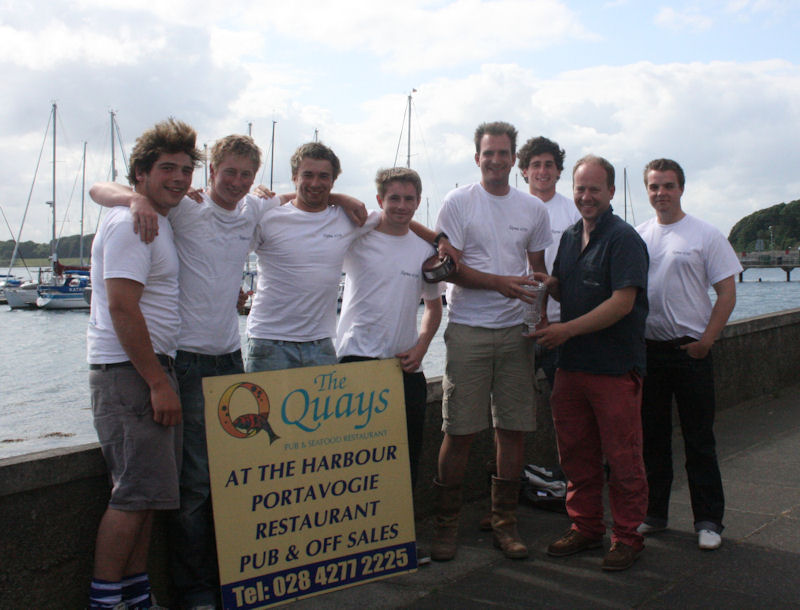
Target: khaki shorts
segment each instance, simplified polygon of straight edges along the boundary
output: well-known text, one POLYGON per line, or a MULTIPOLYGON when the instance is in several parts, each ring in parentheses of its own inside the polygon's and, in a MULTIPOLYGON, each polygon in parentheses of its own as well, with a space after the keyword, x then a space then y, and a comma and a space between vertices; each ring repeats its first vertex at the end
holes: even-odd
MULTIPOLYGON (((109 507, 118 510, 129 511, 178 509, 179 505, 179 478, 182 450, 182 426, 164 426, 154 421, 149 387, 132 365, 123 365, 103 370, 90 370, 89 377, 94 424, 113 485, 109 507)), ((177 386, 174 371, 165 369, 177 393, 177 386)))
POLYGON ((475 433, 490 427, 489 413, 491 410, 491 425, 496 428, 512 431, 532 431, 536 428, 532 357, 532 340, 523 337, 523 325, 500 329, 473 327, 450 322, 445 330, 444 337, 447 350, 446 368, 443 380, 442 431, 452 435, 465 435, 475 433))

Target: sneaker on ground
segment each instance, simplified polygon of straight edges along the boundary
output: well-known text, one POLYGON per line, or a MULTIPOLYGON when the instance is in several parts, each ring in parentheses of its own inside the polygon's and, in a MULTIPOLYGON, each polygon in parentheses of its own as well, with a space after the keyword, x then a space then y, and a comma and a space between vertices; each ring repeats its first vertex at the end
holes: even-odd
POLYGON ((602 563, 602 569, 610 571, 619 571, 627 569, 631 567, 640 554, 642 549, 638 549, 616 540, 612 545, 608 552, 605 556, 602 563))
POLYGON ((637 528, 637 532, 645 536, 664 531, 667 529, 667 525, 654 525, 646 522, 642 522, 637 528))
POLYGON ((431 563, 431 557, 429 551, 426 549, 422 548, 418 545, 416 548, 417 564, 419 566, 427 565, 431 563))
POLYGON ((554 557, 565 557, 586 550, 598 548, 602 546, 602 538, 595 539, 589 538, 578 531, 579 530, 571 529, 561 537, 549 545, 547 549, 547 554, 554 557))
POLYGON ((702 550, 714 550, 720 547, 722 540, 720 534, 711 530, 703 529, 698 532, 698 547, 702 550))

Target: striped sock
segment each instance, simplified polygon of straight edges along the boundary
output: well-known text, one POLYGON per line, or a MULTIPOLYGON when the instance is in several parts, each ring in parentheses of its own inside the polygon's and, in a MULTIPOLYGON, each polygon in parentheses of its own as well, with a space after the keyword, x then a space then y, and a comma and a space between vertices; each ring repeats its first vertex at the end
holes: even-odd
POLYGON ((144 572, 138 574, 130 575, 123 578, 122 583, 122 600, 126 603, 128 610, 133 610, 146 609, 150 607, 150 599, 151 589, 148 574, 144 572))
POLYGON ((105 610, 112 609, 122 601, 122 584, 119 582, 111 582, 98 579, 93 579, 91 583, 89 605, 90 610, 105 610))

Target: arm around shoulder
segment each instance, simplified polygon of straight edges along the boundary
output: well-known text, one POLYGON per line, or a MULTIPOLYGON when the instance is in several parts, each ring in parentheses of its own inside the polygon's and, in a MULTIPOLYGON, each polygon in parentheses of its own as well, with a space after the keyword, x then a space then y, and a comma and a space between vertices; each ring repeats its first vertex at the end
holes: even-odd
POLYGON ((329 202, 333 205, 340 207, 345 211, 353 224, 359 226, 364 226, 368 216, 368 212, 365 204, 359 200, 351 196, 339 193, 331 193, 329 197, 329 202))
POLYGON ((133 226, 134 232, 140 235, 141 240, 150 244, 158 234, 158 221, 159 215, 149 198, 136 192, 129 187, 113 182, 100 182, 93 185, 90 190, 90 196, 95 202, 104 207, 114 207, 121 206, 130 208, 133 219, 133 226))

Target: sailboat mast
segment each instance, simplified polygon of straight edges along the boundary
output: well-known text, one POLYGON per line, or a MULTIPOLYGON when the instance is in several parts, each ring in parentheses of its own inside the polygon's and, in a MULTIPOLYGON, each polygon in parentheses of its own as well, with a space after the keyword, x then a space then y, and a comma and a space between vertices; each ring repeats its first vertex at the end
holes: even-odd
POLYGON ((204 143, 203 146, 204 151, 203 156, 204 178, 204 188, 207 188, 208 184, 208 148, 207 143, 204 143))
MULTIPOLYGON (((85 140, 83 150, 82 175, 81 202, 80 238, 79 247, 80 266, 84 266, 84 219, 85 199, 85 195, 86 153, 87 143, 85 140)), ((112 136, 113 138, 113 131, 112 136)))
POLYGON ((111 159, 111 181, 114 182, 116 181, 117 173, 115 165, 115 140, 114 142, 115 134, 115 112, 112 110, 110 110, 110 117, 111 159))
POLYGON ((624 181, 623 185, 624 187, 624 219, 627 223, 627 168, 624 168, 623 173, 624 181))
POLYGON ((57 104, 54 102, 52 106, 53 118, 53 132, 52 177, 52 230, 51 253, 52 262, 53 262, 54 267, 57 260, 56 245, 56 130, 57 104))
POLYGON ((278 121, 272 120, 272 133, 271 137, 270 158, 270 190, 274 189, 273 188, 273 182, 274 160, 274 150, 275 130, 275 126, 278 121))
POLYGON ((411 104, 412 96, 410 93, 408 96, 408 122, 407 145, 407 168, 411 169, 410 168, 410 160, 411 138, 411 104))

